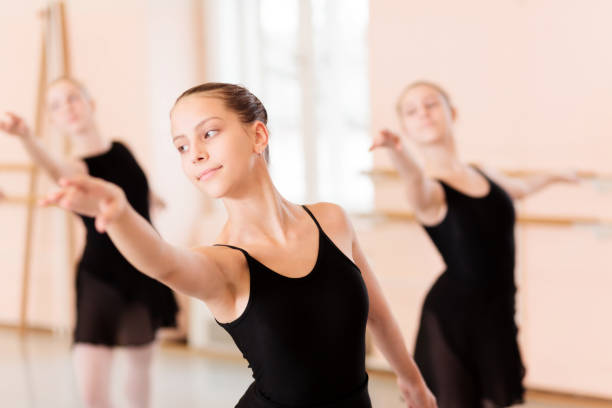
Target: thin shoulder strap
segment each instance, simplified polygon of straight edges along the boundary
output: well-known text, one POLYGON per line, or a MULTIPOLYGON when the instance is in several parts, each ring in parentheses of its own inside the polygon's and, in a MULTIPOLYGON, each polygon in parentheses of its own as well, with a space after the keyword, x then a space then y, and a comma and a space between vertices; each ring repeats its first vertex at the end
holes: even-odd
POLYGON ((488 180, 490 180, 489 179, 488 175, 484 172, 484 170, 480 168, 480 166, 474 164, 470 164, 470 167, 483 176, 488 180))
POLYGON ((442 187, 444 191, 446 196, 448 196, 448 191, 453 192, 456 190, 451 186, 447 184, 447 183, 442 180, 438 179, 435 179, 442 187))
POLYGON ((231 248, 239 251, 243 253, 247 259, 250 258, 250 254, 245 250, 239 247, 233 246, 234 245, 222 244, 215 244, 212 246, 219 246, 231 248))
POLYGON ((322 228, 320 225, 318 221, 314 216, 310 210, 308 209, 306 205, 302 205, 302 206, 304 209, 309 215, 313 220, 320 232, 321 230, 322 232, 322 228))

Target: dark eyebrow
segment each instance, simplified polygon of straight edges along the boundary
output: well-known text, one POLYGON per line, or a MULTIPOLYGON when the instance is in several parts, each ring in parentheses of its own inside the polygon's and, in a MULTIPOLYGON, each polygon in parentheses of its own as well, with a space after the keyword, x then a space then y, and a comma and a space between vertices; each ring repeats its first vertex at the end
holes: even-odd
MULTIPOLYGON (((222 120, 222 118, 214 116, 205 119, 200 122, 195 126, 194 125, 194 130, 196 131, 198 130, 207 122, 214 119, 218 119, 222 120)), ((182 134, 180 135, 174 136, 172 140, 174 141, 179 138, 181 137, 185 137, 186 136, 182 134)))
POLYGON ((210 117, 203 120, 194 127, 194 130, 198 130, 207 122, 214 119, 222 119, 219 117, 212 116, 214 117, 210 117))

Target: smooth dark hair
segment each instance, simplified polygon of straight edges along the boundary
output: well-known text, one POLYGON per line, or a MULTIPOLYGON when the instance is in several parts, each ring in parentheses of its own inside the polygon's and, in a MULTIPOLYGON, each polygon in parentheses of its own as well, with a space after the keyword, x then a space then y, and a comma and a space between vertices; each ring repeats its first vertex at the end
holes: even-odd
MULTIPOLYGON (((260 100, 246 88, 236 84, 213 82, 207 82, 188 89, 181 94, 176 100, 175 105, 182 99, 190 95, 202 93, 211 93, 213 97, 216 97, 222 100, 227 108, 235 112, 239 117, 242 123, 249 124, 259 120, 266 126, 268 121, 268 117, 266 109, 260 100)), ((267 164, 270 160, 269 144, 263 154, 267 164)))
POLYGON ((397 100, 396 107, 397 114, 401 116, 401 104, 403 99, 407 92, 416 87, 421 86, 425 86, 431 88, 441 95, 447 104, 449 108, 452 108, 452 103, 448 93, 440 86, 433 82, 425 80, 419 80, 411 83, 404 87, 397 100))

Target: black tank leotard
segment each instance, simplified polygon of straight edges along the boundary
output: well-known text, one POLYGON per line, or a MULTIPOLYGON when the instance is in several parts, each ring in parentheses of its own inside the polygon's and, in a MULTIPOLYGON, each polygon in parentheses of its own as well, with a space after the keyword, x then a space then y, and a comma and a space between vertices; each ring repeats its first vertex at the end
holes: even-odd
MULTIPOLYGON (((77 268, 77 315, 74 339, 75 343, 87 343, 110 346, 130 346, 147 344, 154 340, 156 330, 160 327, 175 326, 175 318, 178 308, 173 295, 169 288, 139 272, 123 257, 107 235, 98 233, 95 228, 93 218, 82 217, 86 230, 86 240, 85 247, 77 268)), ((113 142, 110 151, 83 159, 91 176, 101 178, 120 186, 124 191, 129 202, 139 214, 149 221, 149 190, 146 176, 128 149, 120 142, 113 142)))
POLYGON ((515 224, 515 212, 511 199, 503 189, 483 174, 489 182, 490 190, 486 196, 477 198, 466 195, 441 182, 445 193, 448 210, 442 223, 424 228, 444 259, 447 269, 438 279, 429 292, 424 303, 414 358, 428 385, 437 398, 440 407, 479 407, 485 400, 491 407, 512 405, 522 401, 524 390, 522 384, 524 370, 517 342, 517 328, 514 320, 516 287, 514 282, 515 250, 514 230, 515 224))
POLYGON ((342 253, 324 232, 313 215, 304 207, 319 229, 319 245, 317 262, 309 274, 300 278, 288 278, 271 270, 240 248, 232 247, 241 251, 246 257, 250 273, 250 297, 244 313, 232 323, 219 323, 232 337, 252 369, 255 380, 236 407, 263 408, 294 407, 371 408, 367 387, 367 376, 365 368, 365 332, 369 305, 366 287, 358 267, 342 253))

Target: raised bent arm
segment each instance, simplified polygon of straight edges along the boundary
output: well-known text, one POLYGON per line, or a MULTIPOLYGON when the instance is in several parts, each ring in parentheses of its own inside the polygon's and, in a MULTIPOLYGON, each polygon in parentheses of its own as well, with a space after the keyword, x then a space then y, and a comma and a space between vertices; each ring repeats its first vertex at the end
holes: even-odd
POLYGON ((402 142, 399 136, 387 130, 382 130, 374 139, 370 151, 376 148, 386 148, 394 165, 403 181, 406 188, 409 203, 413 208, 416 213, 417 217, 425 221, 430 218, 437 216, 444 205, 444 196, 442 188, 438 182, 427 177, 420 163, 415 159, 402 142))
POLYGON ((57 183, 59 179, 73 176, 77 174, 84 174, 88 172, 85 164, 81 162, 71 162, 63 160, 53 156, 48 151, 32 133, 23 119, 13 113, 7 112, 0 117, 0 130, 17 137, 21 142, 35 164, 43 168, 46 173, 57 183))

